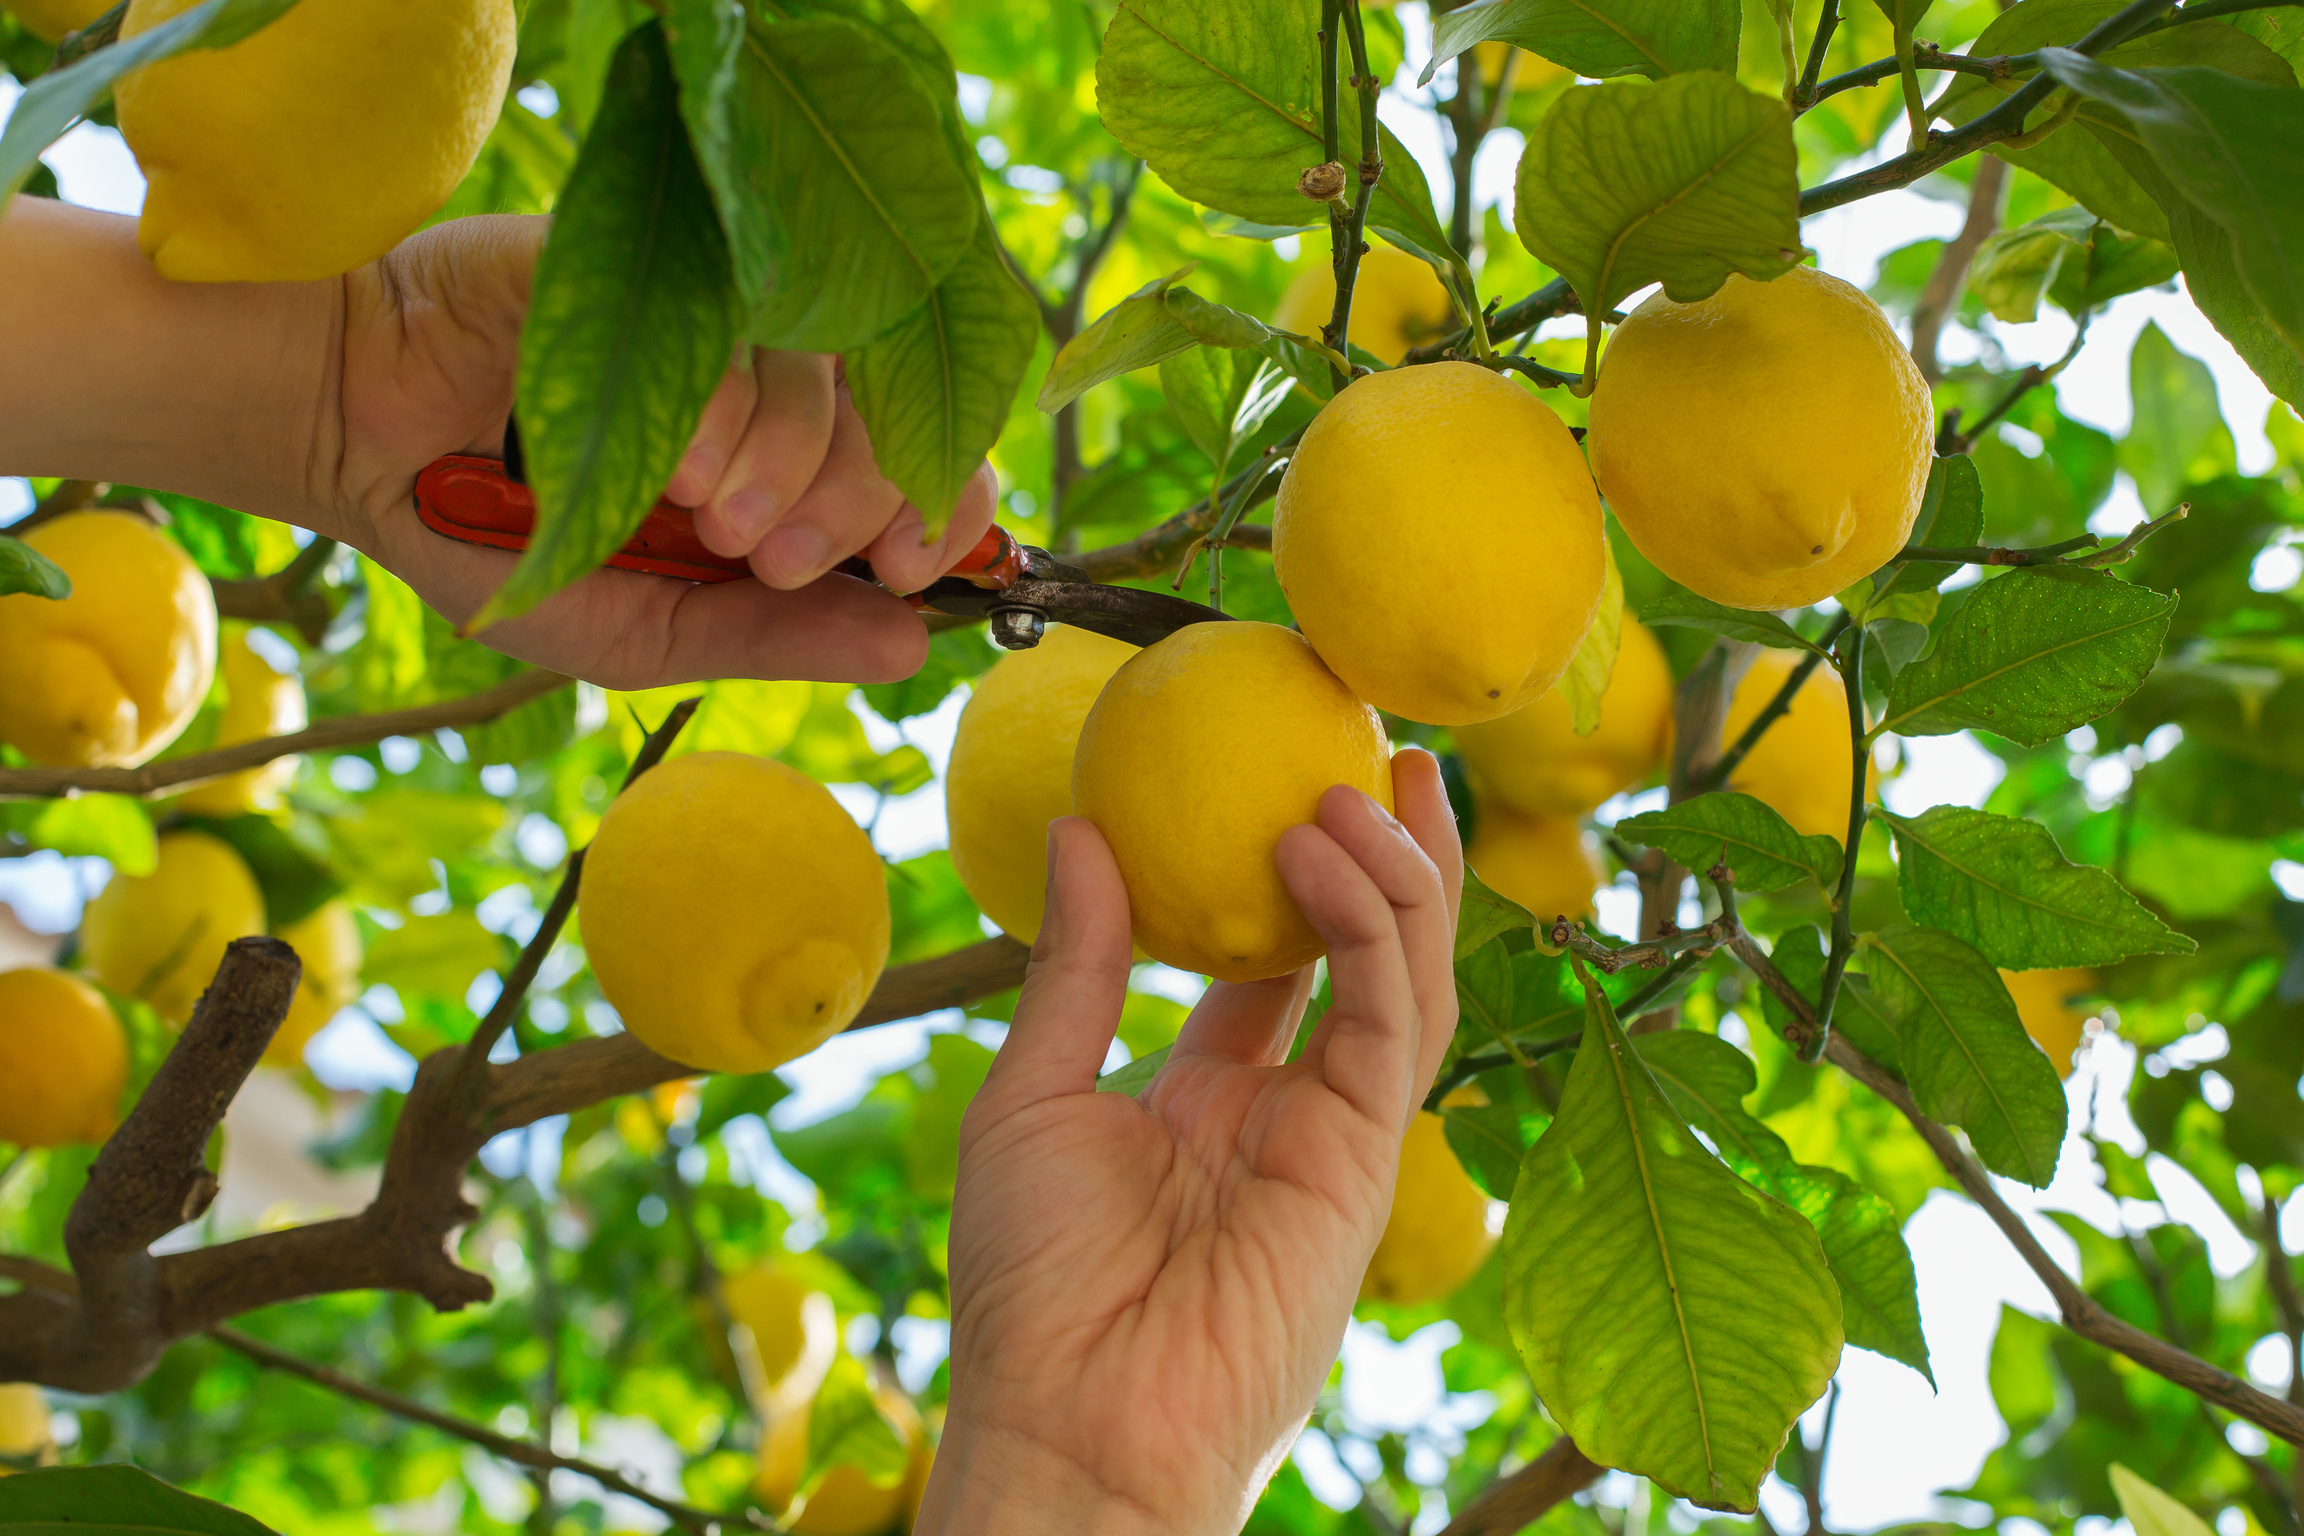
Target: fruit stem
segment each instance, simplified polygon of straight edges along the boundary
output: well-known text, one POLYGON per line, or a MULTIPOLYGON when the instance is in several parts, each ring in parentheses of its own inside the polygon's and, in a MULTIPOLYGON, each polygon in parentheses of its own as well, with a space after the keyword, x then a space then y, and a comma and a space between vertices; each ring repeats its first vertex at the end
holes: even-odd
POLYGON ((1841 665, 1846 691, 1851 739, 1852 773, 1849 815, 1840 877, 1834 904, 1833 937, 1820 988, 1814 1032, 1801 1051, 1802 1059, 1811 1064, 1821 1060, 1830 1035, 1834 1006, 1854 943, 1851 908, 1854 879, 1867 812, 1864 801, 1871 738, 1865 726, 1863 695, 1864 626, 1856 625, 1845 631, 1840 645, 1846 659, 1841 665))
POLYGON ((1908 123, 1909 148, 1916 150, 1927 145, 1927 114, 1917 72, 1914 54, 1914 37, 1910 20, 1899 18, 1894 31, 1895 50, 1908 123))
POLYGON ((1794 29, 1792 0, 1771 0, 1776 17, 1782 69, 1782 96, 1788 106, 1796 107, 1800 88, 1800 61, 1794 29))

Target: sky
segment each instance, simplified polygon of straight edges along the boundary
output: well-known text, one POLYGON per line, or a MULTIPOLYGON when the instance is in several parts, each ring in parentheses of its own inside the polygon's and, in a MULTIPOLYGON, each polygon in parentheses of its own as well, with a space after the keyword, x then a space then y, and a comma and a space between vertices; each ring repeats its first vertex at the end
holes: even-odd
MULTIPOLYGON (((2052 1317, 2049 1295, 1975 1206, 1940 1190, 1907 1224, 1937 1389, 1905 1367, 1856 1349, 1847 1351, 1824 1491, 1827 1523, 1843 1532, 1926 1518, 1982 1520, 1985 1508, 1940 1496, 1968 1482, 2004 1434, 1985 1380, 1986 1361, 2002 1303, 2052 1317)), ((2075 1129, 2050 1188, 2039 1193, 2002 1181, 2000 1191, 2020 1212, 2073 1211, 2105 1231, 2174 1217, 2198 1227, 2220 1275, 2246 1268, 2254 1250, 2194 1181, 2161 1158, 2150 1167, 2162 1206, 2113 1200, 2101 1187, 2079 1129, 2096 1106, 2096 1133, 2143 1151, 2123 1104, 2137 1053, 2110 1035, 2084 1051, 2068 1086, 2075 1129)), ((2065 414, 2118 435, 2128 427, 2127 352, 2147 322, 2211 368, 2243 472, 2262 472, 2273 460, 2263 427, 2270 394, 2179 291, 2130 294, 2099 315, 2076 361, 2054 385, 2065 414)), ((1444 1323, 1395 1345, 1373 1326, 1356 1324, 1346 1342, 1343 1402, 1350 1421, 1369 1432, 1418 1427, 1442 1449, 1485 1408, 1443 1392, 1437 1359, 1456 1334, 1444 1323)), ((954 1014, 844 1035, 782 1071, 797 1089, 774 1113, 778 1126, 802 1125, 850 1105, 878 1075, 921 1058, 928 1032, 962 1026, 954 1014)), ((1811 217, 1803 233, 1825 270, 1866 287, 1882 254, 1917 239, 1952 235, 1963 218, 1960 207, 1901 190, 1811 217)), ((911 740, 936 763, 936 781, 885 804, 855 785, 836 790, 892 860, 944 846, 941 778, 963 696, 899 728, 867 717, 877 748, 911 740)), ((1882 789, 1889 808, 1908 814, 1941 802, 1979 805, 1997 781, 1999 764, 1964 734, 1907 742, 1907 770, 1882 789)), ((144 182, 117 133, 83 124, 46 156, 68 201, 126 214, 140 209, 144 182)), ((410 1067, 365 1014, 351 1009, 316 1040, 311 1058, 322 1079, 343 1087, 405 1086, 410 1067)), ((0 862, 0 893, 34 928, 57 933, 76 924, 85 872, 48 856, 0 862)), ((2013 364, 2053 360, 2071 341, 2071 321, 2048 307, 2034 324, 1985 326, 2013 364)), ((1388 92, 1382 114, 1440 189, 1449 185, 1437 124, 1388 92)), ((738 1136, 739 1150, 767 1192, 804 1213, 813 1193, 762 1135, 738 1136)), ((1485 145, 1474 170, 1477 201, 1509 205, 1520 136, 1505 130, 1485 145)), ((1296 1458, 1317 1493, 1342 1506, 1358 1488, 1324 1438, 1308 1435, 1296 1458)), ((941 1333, 926 1324, 899 1340, 905 1378, 918 1386, 941 1355, 941 1333)), ((556 1126, 522 1143, 491 1148, 491 1164, 557 1167, 556 1126)), ((2101 533, 2124 532, 2144 515, 2126 475, 2090 527, 2101 533)), ((1806 1515, 1796 1492, 1772 1482, 1762 1498, 1779 1531, 1800 1531, 1806 1515)), ((1602 925, 1627 933, 1637 899, 1622 886, 1600 901, 1602 925)), ((662 1446, 626 1421, 619 1456, 667 1465, 662 1446)), ((2260 1386, 2281 1391, 2288 1369, 2280 1350, 2266 1347, 2250 1360, 2260 1386)), ((483 918, 518 934, 530 930, 535 915, 516 898, 483 918)), ((2076 1250, 2060 1230, 2039 1220, 2033 1228, 2051 1253, 2076 1268, 2076 1250)), ((25 483, 0 477, 0 521, 30 505, 25 483)), ((1145 984, 1189 1001, 1198 979, 1166 971, 1145 984)), ((2190 1042, 2195 1062, 2221 1054, 2213 1026, 2190 1042)), ((386 743, 387 770, 414 763, 414 742, 386 743)), ((2289 1210, 2288 1245, 2304 1248, 2304 1201, 2289 1210)), ((11 109, 20 88, 0 80, 0 115, 11 109)), ((2275 871, 2304 898, 2304 868, 2275 871)), ((2110 1522, 2086 1521, 2080 1536, 2108 1536, 2110 1522)), ((1445 1520, 1429 1512, 1416 1529, 1427 1536, 1445 1520)), ((493 985, 485 978, 472 1000, 484 1009, 493 985)), ((965 1026, 996 1045, 998 1026, 965 1026)), ((1947 333, 1947 362, 1968 342, 1947 333)), ((539 864, 557 862, 555 848, 534 847, 539 864)), ((1603 820, 1628 811, 1622 800, 1601 809, 1603 820)), ((1900 123, 1879 153, 1901 148, 1900 123)), ((1400 81, 1409 83, 1423 60, 1410 58, 1400 81)), ((1578 334, 1575 319, 1552 326, 1578 334)), ((1805 1429, 1813 1439, 1821 1404, 1805 1429)))

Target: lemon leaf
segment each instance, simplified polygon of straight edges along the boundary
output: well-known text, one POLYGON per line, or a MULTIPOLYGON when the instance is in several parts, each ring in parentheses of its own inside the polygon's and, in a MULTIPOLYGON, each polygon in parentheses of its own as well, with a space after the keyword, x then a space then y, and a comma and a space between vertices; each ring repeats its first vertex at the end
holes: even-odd
POLYGON ((1730 638, 1785 649, 1804 650, 1824 654, 1821 648, 1804 637, 1770 611, 1732 608, 1683 589, 1668 591, 1645 602, 1640 616, 1647 625, 1674 624, 1702 628, 1730 638))
MULTIPOLYGON (((1982 484, 1973 461, 1965 455, 1934 458, 1908 546, 1958 549, 1976 544, 1983 534, 1982 484)), ((1957 564, 1905 562, 1877 586, 1866 607, 1876 607, 1893 594, 1933 591, 1960 568, 1957 564)))
POLYGON ((2117 1461, 2109 1467, 2111 1485, 2137 1536, 2211 1536, 2212 1528, 2193 1510, 2117 1461))
POLYGON ((1648 85, 1620 84, 1569 89, 1555 102, 1528 137, 1516 178, 1515 228, 1528 250, 1567 279, 1589 316, 1606 315, 1623 297, 1659 281, 1670 298, 1686 303, 1708 297, 1733 273, 1767 281, 1799 262, 1801 255, 1796 154, 1785 103, 1747 90, 1726 74, 1700 70, 1648 85))
POLYGON ((16 1536, 274 1536, 273 1529, 227 1507, 176 1489, 140 1469, 120 1464, 42 1469, 0 1479, 0 1530, 16 1536))
POLYGON ((1598 986, 1586 981, 1586 1026, 1556 1116, 1522 1163, 1503 1237, 1505 1316, 1545 1408, 1593 1461, 1651 1478, 1666 1490, 1707 1507, 1750 1511, 1794 1420, 1820 1395, 1837 1366, 1843 1342, 1840 1295, 1816 1230, 1797 1211, 1740 1179, 1704 1147, 1628 1040, 1598 986))
POLYGON ((1429 84, 1437 67, 1485 41, 1502 41, 1523 47, 1588 79, 1637 74, 1654 78, 1698 68, 1732 72, 1737 64, 1742 9, 1736 0, 1488 0, 1435 17, 1432 59, 1418 81, 1429 84))
POLYGON ((863 1365, 845 1353, 836 1358, 809 1407, 808 1452, 801 1485, 803 1493, 812 1492, 835 1467, 853 1466, 875 1485, 888 1486, 902 1479, 908 1462, 904 1442, 880 1411, 863 1365))
POLYGON ((1727 790, 1695 796, 1670 807, 1626 818, 1616 823, 1617 834, 1641 845, 1662 848, 1673 860, 1700 876, 1722 862, 1731 867, 1738 890, 1767 893, 1808 878, 1829 889, 1840 873, 1841 851, 1837 841, 1826 835, 1801 836, 1775 809, 1748 795, 1727 790))
POLYGON ((1197 340, 1164 302, 1171 289, 1198 266, 1194 261, 1143 287, 1119 302, 1064 344, 1052 361, 1036 404, 1041 411, 1053 414, 1097 384, 1140 368, 1156 365, 1197 345, 1197 340))
POLYGON ((855 405, 867 428, 879 468, 922 514, 927 539, 940 537, 962 492, 997 439, 1038 343, 1041 325, 1038 305, 1003 261, 987 218, 969 252, 932 290, 926 302, 892 330, 847 357, 847 376, 855 405))
POLYGON ((1623 583, 1611 539, 1603 538, 1603 582, 1595 614, 1559 683, 1570 706, 1572 728, 1578 736, 1590 736, 1600 724, 1603 697, 1613 677, 1620 644, 1623 615, 1623 583))
POLYGON ((1462 962, 1497 936, 1515 928, 1535 928, 1536 920, 1526 909, 1491 888, 1467 865, 1464 872, 1454 956, 1456 962, 1462 962))
POLYGON ((58 566, 30 546, 16 539, 0 534, 0 595, 29 594, 59 601, 71 595, 72 585, 69 576, 58 566))

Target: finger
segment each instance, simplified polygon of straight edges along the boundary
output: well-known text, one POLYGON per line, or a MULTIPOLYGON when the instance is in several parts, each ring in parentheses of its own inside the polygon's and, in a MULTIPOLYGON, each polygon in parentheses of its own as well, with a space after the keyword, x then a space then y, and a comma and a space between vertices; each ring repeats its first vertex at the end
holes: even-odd
POLYGON ((734 360, 706 406, 692 440, 664 493, 676 505, 695 507, 708 500, 752 418, 760 393, 752 362, 752 350, 748 344, 739 346, 734 360))
POLYGON ((1186 1056, 1207 1057, 1249 1066, 1277 1065, 1286 1060, 1297 1026, 1312 991, 1313 969, 1307 966, 1283 976, 1242 983, 1215 982, 1195 1005, 1178 1035, 1170 1059, 1186 1056))
POLYGON ((993 520, 997 502, 997 477, 988 464, 981 465, 964 487, 942 537, 928 542, 921 514, 909 501, 903 504, 894 520, 882 531, 865 552, 880 582, 896 592, 921 591, 946 572, 980 541, 993 520))
POLYGON ((1423 1025, 1416 1080, 1419 1094, 1427 1090, 1453 1035, 1458 1008, 1454 982, 1454 941, 1459 914, 1464 865, 1458 829, 1435 756, 1420 748, 1408 748, 1395 755, 1393 766, 1396 813, 1400 823, 1434 868, 1440 882, 1443 920, 1437 924, 1402 925, 1423 1025))
POLYGON ((1059 1095, 1091 1092, 1118 1027, 1132 960, 1128 899, 1118 866, 1100 832, 1086 819, 1067 816, 1050 823, 1048 850, 1050 874, 1043 922, 1008 1033, 978 1099, 997 1114, 1059 1095))
POLYGON ((834 359, 826 354, 757 349, 750 358, 755 398, 742 430, 697 512, 697 528, 707 547, 726 557, 751 554, 780 516, 799 501, 822 470, 834 434, 834 359))
POLYGON ((788 589, 806 585, 844 559, 866 548, 895 517, 904 497, 878 470, 867 431, 844 384, 834 389, 834 412, 829 446, 814 481, 776 521, 751 554, 752 570, 768 585, 788 589))
POLYGON ((1333 789, 1323 799, 1321 825, 1293 827, 1281 837, 1276 859, 1285 884, 1326 946, 1333 1003, 1321 1020, 1307 1054, 1329 1087, 1366 1117, 1396 1135, 1406 1124, 1413 1101, 1413 1078, 1420 1052, 1419 1005, 1393 906, 1377 882, 1328 829, 1331 799, 1358 791, 1333 789))

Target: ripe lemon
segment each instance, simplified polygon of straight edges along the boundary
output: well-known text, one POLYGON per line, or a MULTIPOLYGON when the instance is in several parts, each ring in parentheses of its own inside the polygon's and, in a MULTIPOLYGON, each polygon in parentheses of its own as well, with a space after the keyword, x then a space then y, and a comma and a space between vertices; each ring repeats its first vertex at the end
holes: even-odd
POLYGON ((104 996, 82 979, 52 968, 30 967, 0 973, 0 1141, 20 1147, 51 1147, 103 1141, 114 1129, 129 1066, 126 1035, 104 996))
POLYGON ((88 967, 107 988, 145 1000, 162 1017, 180 1026, 187 1021, 233 939, 265 933, 264 897, 247 865, 231 846, 203 832, 177 831, 159 837, 154 873, 140 877, 117 874, 85 910, 81 933, 83 955, 88 967))
MULTIPOLYGON (((1434 269, 1427 263, 1387 245, 1372 245, 1362 256, 1354 284, 1350 328, 1350 342, 1389 366, 1397 365, 1409 350, 1453 334, 1456 328, 1454 306, 1434 269)), ((1325 258, 1299 272, 1284 293, 1273 319, 1276 328, 1317 339, 1333 314, 1336 278, 1325 258)))
POLYGON ((215 664, 217 620, 212 588, 184 550, 143 518, 129 513, 91 510, 69 513, 29 531, 22 540, 65 570, 74 587, 62 602, 24 593, 0 597, 0 737, 37 763, 55 766, 136 766, 150 759, 188 724, 210 688, 215 664))
POLYGON ((300 982, 285 1018, 263 1058, 275 1066, 293 1066, 301 1062, 306 1045, 334 1016, 358 997, 364 948, 357 921, 349 904, 340 900, 328 902, 275 935, 295 949, 302 966, 300 982))
MULTIPOLYGON (((228 636, 220 646, 221 668, 227 693, 213 746, 222 747, 303 730, 308 722, 305 694, 300 678, 280 674, 262 655, 249 646, 244 630, 228 636)), ((196 815, 227 817, 274 807, 295 775, 299 758, 289 756, 195 786, 175 799, 177 807, 196 815)))
POLYGON ((1072 811, 1072 765, 1081 727, 1103 686, 1137 648, 1072 626, 1060 624, 1034 648, 1007 654, 979 680, 957 726, 946 781, 949 845, 954 869, 971 898, 1003 931, 1028 944, 1037 937, 1045 897, 1047 825, 1072 811))
MULTIPOLYGON (((188 52, 131 73, 114 88, 119 126, 148 179, 138 241, 165 277, 196 281, 269 281, 332 278, 386 253, 442 205, 471 168, 498 115, 516 49, 515 0, 304 0, 280 19, 229 48, 188 52)), ((133 0, 121 27, 130 39, 191 8, 197 0, 133 0)))
MULTIPOLYGON (((44 1466, 54 1464, 56 1457, 52 1428, 52 1414, 41 1388, 29 1383, 0 1383, 0 1457, 44 1466)), ((0 1478, 11 1474, 11 1468, 0 1464, 0 1478)))
POLYGON ((59 42, 68 33, 85 27, 111 8, 106 0, 11 0, 4 9, 13 16, 33 35, 49 43, 59 42))
POLYGON ((1527 817, 1498 805, 1481 805, 1466 862, 1488 886, 1527 909, 1544 928, 1557 916, 1589 917, 1603 872, 1579 821, 1571 817, 1527 817))
MULTIPOLYGON (((1795 695, 1788 712, 1772 723, 1731 774, 1725 788, 1751 795, 1769 805, 1802 835, 1824 834, 1845 841, 1852 768, 1846 689, 1841 678, 1828 664, 1819 664, 1795 695)), ((1722 749, 1734 744, 1751 721, 1772 700, 1798 664, 1798 654, 1771 647, 1760 652, 1734 692, 1722 731, 1722 749)), ((1868 792, 1873 773, 1867 764, 1868 792)))
POLYGON ((2083 967, 2015 972, 2003 970, 1999 974, 2016 1004, 2022 1026, 2034 1042, 2048 1055, 2062 1077, 2069 1077, 2074 1065, 2074 1055, 2083 1038, 2084 1026, 2094 1011, 2073 1006, 2071 1000, 2095 990, 2096 973, 2083 967))
MULTIPOLYGON (((902 1477, 890 1484, 875 1484, 861 1467, 844 1463, 833 1466, 818 1484, 788 1528, 797 1536, 883 1536, 890 1531, 909 1530, 933 1451, 917 1409, 902 1392, 884 1386, 875 1392, 876 1403, 908 1450, 907 1467, 902 1477)), ((773 1513, 783 1511, 797 1492, 806 1462, 810 1405, 805 1401, 792 1410, 773 1417, 762 1439, 754 1491, 773 1513)))
POLYGON ((1402 1144, 1391 1212, 1362 1282, 1360 1298, 1407 1306, 1442 1299, 1472 1278, 1498 1240, 1487 1224, 1489 1197, 1469 1178, 1446 1143, 1443 1117, 1429 1111, 1416 1114, 1402 1144))
POLYGON ((1273 522, 1274 569, 1300 628, 1329 667, 1366 701, 1414 721, 1454 727, 1507 714, 1551 689, 1577 649, 1598 605, 1604 575, 1601 506, 1577 444, 1555 414, 1516 383, 1471 363, 1439 363, 1361 377, 1324 407, 1305 433, 1278 494, 1273 522))
POLYGON ((1190 625, 1138 653, 1118 670, 1090 712, 1080 738, 1073 779, 1075 808, 1103 831, 1126 882, 1137 945, 1165 964, 1235 982, 1287 974, 1317 958, 1325 948, 1281 882, 1273 857, 1282 832, 1315 819, 1320 798, 1332 784, 1357 787, 1390 810, 1394 799, 1388 743, 1377 715, 1329 671, 1302 636, 1275 625, 1241 621, 1190 625))
POLYGON ((819 1386, 839 1346, 836 1319, 830 1297, 772 1261, 729 1276, 724 1282, 724 1292, 732 1320, 745 1325, 752 1335, 760 1383, 775 1400, 792 1402, 805 1401, 819 1386))
POLYGON ((1575 734, 1570 703, 1560 685, 1509 715, 1457 728, 1454 738, 1482 805, 1496 805, 1526 815, 1578 815, 1646 779, 1664 759, 1672 733, 1675 681, 1663 649, 1648 630, 1628 615, 1623 623, 1615 667, 1602 699, 1598 726, 1588 737, 1575 734))
POLYGON ((1932 456, 1932 416, 1928 388, 1888 320, 1871 298, 1847 283, 1806 266, 1763 284, 1732 275, 1714 296, 1688 305, 1654 295, 1615 331, 1600 365, 1586 442, 1602 493, 1638 549, 1673 579, 1717 603, 1769 610, 1817 602, 1876 570, 1904 546, 1920 503, 1932 456))
POLYGON ((661 1055, 710 1072, 761 1072, 803 1055, 850 1023, 870 993, 888 957, 891 921, 883 867, 869 840, 822 785, 784 764, 740 752, 696 752, 652 769, 610 805, 586 856, 578 895, 583 944, 600 988, 634 1036, 661 1055))

